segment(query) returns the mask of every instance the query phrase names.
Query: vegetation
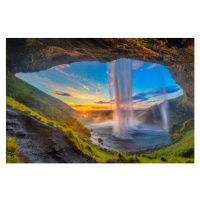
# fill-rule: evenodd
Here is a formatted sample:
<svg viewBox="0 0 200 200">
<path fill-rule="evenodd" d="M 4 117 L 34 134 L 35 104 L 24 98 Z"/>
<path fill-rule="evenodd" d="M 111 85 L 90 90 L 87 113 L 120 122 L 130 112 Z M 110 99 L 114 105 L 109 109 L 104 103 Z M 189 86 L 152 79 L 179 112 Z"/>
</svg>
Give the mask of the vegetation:
<svg viewBox="0 0 200 200">
<path fill-rule="evenodd" d="M 155 155 L 155 157 L 168 156 L 182 157 L 189 158 L 194 158 L 194 130 L 189 130 L 191 131 L 186 132 L 184 136 L 180 139 L 180 141 L 168 147 L 157 151 L 152 154 Z"/>
<path fill-rule="evenodd" d="M 43 122 L 48 124 L 53 125 L 59 128 L 61 128 L 61 126 L 60 126 L 53 121 L 42 116 L 36 112 L 32 110 L 26 106 L 21 103 L 20 103 L 12 98 L 8 96 L 6 96 L 6 104 L 16 109 L 26 113 L 27 114 L 31 115 Z"/>
<path fill-rule="evenodd" d="M 80 150 L 85 154 L 91 156 L 100 162 L 105 162 L 108 160 L 118 160 L 127 163 L 179 163 L 194 162 L 194 130 L 187 131 L 184 135 L 183 131 L 188 130 L 188 125 L 192 130 L 194 121 L 193 119 L 186 122 L 182 124 L 182 126 L 178 125 L 178 131 L 180 128 L 180 132 L 183 136 L 179 139 L 180 141 L 166 148 L 157 151 L 152 154 L 141 154 L 140 156 L 132 155 L 127 155 L 119 152 L 119 153 L 111 151 L 101 149 L 100 147 L 95 146 L 89 138 L 65 126 L 61 126 L 55 122 L 45 118 L 24 105 L 16 101 L 10 97 L 6 97 L 7 105 L 11 106 L 19 110 L 31 115 L 42 121 L 58 128 L 65 132 L 66 132 L 66 138 L 69 139 L 73 147 Z M 16 159 L 11 159 L 10 162 L 16 162 Z M 177 132 L 177 129 L 174 134 L 174 136 Z"/>
<path fill-rule="evenodd" d="M 6 99 L 6 104 L 16 109 L 26 113 L 35 117 L 39 120 L 43 121 L 43 122 L 60 129 L 65 132 L 66 132 L 66 136 L 71 142 L 74 148 L 81 150 L 84 153 L 93 157 L 98 161 L 100 162 L 104 162 L 109 159 L 117 159 L 117 154 L 116 152 L 114 156 L 111 152 L 105 152 L 98 147 L 96 147 L 93 145 L 91 140 L 86 136 L 78 132 L 76 132 L 68 127 L 66 125 L 62 126 L 56 122 L 46 118 L 40 115 L 32 110 L 21 103 L 18 102 L 10 97 L 7 96 Z"/>
<path fill-rule="evenodd" d="M 184 97 L 183 95 L 174 99 L 172 99 L 168 101 L 169 107 L 169 123 L 173 125 L 174 124 L 180 124 L 190 119 L 194 118 L 194 110 L 190 108 L 188 108 L 187 104 L 184 103 Z"/>
<path fill-rule="evenodd" d="M 7 137 L 6 140 L 6 163 L 21 163 L 21 161 L 18 156 L 18 145 L 17 145 L 14 137 Z"/>
<path fill-rule="evenodd" d="M 95 146 L 90 142 L 92 141 L 88 141 L 87 145 L 82 141 L 84 140 L 80 140 L 80 136 L 72 132 L 70 134 L 70 138 L 76 148 L 80 149 L 85 153 L 95 158 L 97 161 L 104 162 L 109 159 L 114 159 L 127 163 L 193 163 L 194 161 L 194 130 L 191 130 L 183 134 L 182 132 L 180 133 L 184 136 L 180 139 L 180 141 L 170 146 L 163 149 L 157 151 L 151 154 L 141 154 L 140 156 L 132 155 L 127 155 L 120 152 L 119 151 L 117 155 L 116 152 L 106 151 L 99 148 Z M 195 128 L 191 126 L 191 129 Z M 189 120 L 192 122 L 193 118 L 192 120 Z"/>
<path fill-rule="evenodd" d="M 188 131 L 194 128 L 194 119 L 191 119 L 187 121 L 182 124 L 178 125 L 172 125 L 169 130 L 169 132 L 170 134 L 181 133 L 183 134 Z"/>
<path fill-rule="evenodd" d="M 94 158 L 98 161 L 101 162 L 105 162 L 109 159 L 118 159 L 117 154 L 116 152 L 109 151 L 105 151 L 100 148 L 97 146 L 95 146 L 89 138 L 84 137 L 78 133 L 76 133 L 69 129 L 69 130 L 66 131 L 66 136 L 71 142 L 74 148 L 81 150 L 84 153 L 88 155 L 93 157 Z"/>
<path fill-rule="evenodd" d="M 174 125 L 170 128 L 170 132 L 172 135 L 172 139 L 174 139 L 176 143 L 170 146 L 160 150 L 156 151 L 152 154 L 142 154 L 141 157 L 147 157 L 153 159 L 152 162 L 153 162 L 158 159 L 159 159 L 163 162 L 174 163 L 172 162 L 179 163 L 193 163 L 194 161 L 194 119 L 191 119 L 180 125 Z"/>
<path fill-rule="evenodd" d="M 183 135 L 188 131 L 194 129 L 194 119 L 190 119 L 192 120 L 189 120 L 180 125 L 172 125 L 169 130 L 169 133 L 172 134 L 172 139 L 175 141 L 177 141 L 182 138 Z"/>
<path fill-rule="evenodd" d="M 90 136 L 90 131 L 79 122 L 76 118 L 79 117 L 79 113 L 73 109 L 65 103 L 51 96 L 46 94 L 33 86 L 20 79 L 16 77 L 12 77 L 7 79 L 6 84 L 6 94 L 8 98 L 12 98 L 12 103 L 11 101 L 9 105 L 19 110 L 25 111 L 26 113 L 37 117 L 39 119 L 40 117 L 42 121 L 51 125 L 54 123 L 62 127 L 69 128 L 86 136 Z M 44 121 L 44 118 L 49 121 Z M 22 104 L 19 106 L 19 102 Z M 13 101 L 14 99 L 16 102 Z"/>
<path fill-rule="evenodd" d="M 104 141 L 100 138 L 98 138 L 98 142 L 101 143 Z"/>
<path fill-rule="evenodd" d="M 68 107 L 68 105 L 44 93 L 15 77 L 11 78 L 7 79 L 7 91 L 6 104 L 16 109 L 26 113 L 35 117 L 43 122 L 60 129 L 66 133 L 66 139 L 70 141 L 73 147 L 74 148 L 82 151 L 83 153 L 93 157 L 99 162 L 105 162 L 108 160 L 116 160 L 127 163 L 187 163 L 194 162 L 194 119 L 189 120 L 181 125 L 173 125 L 170 129 L 170 133 L 172 134 L 172 138 L 177 142 L 170 146 L 163 149 L 157 151 L 151 154 L 141 154 L 140 156 L 127 154 L 124 154 L 120 152 L 115 152 L 106 150 L 94 145 L 89 138 L 89 130 L 82 125 L 79 121 L 69 114 L 75 114 Z M 7 138 L 6 143 L 7 141 L 6 156 L 7 162 L 21 162 L 17 156 L 18 152 L 17 149 L 17 145 L 14 138 Z M 61 109 L 62 106 L 65 106 L 65 108 Z M 103 142 L 100 139 L 99 142 Z"/>
</svg>

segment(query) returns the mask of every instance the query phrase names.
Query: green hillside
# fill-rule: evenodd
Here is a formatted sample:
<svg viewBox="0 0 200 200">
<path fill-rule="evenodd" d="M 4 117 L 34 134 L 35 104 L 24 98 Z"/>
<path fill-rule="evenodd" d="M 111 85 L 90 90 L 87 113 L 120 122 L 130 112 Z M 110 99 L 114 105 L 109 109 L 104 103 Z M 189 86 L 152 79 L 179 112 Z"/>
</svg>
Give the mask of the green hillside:
<svg viewBox="0 0 200 200">
<path fill-rule="evenodd" d="M 90 135 L 89 130 L 82 125 L 76 118 L 80 117 L 79 116 L 79 112 L 73 109 L 65 103 L 43 92 L 31 85 L 20 79 L 16 77 L 12 77 L 7 79 L 6 84 L 6 95 L 9 97 L 31 109 L 31 111 L 35 112 L 41 116 L 60 125 L 64 127 L 72 128 L 72 130 L 77 131 L 83 134 L 88 136 Z M 12 107 L 13 101 L 10 101 L 11 105 Z"/>
<path fill-rule="evenodd" d="M 189 158 L 194 158 L 194 119 L 192 119 L 180 125 L 173 125 L 170 129 L 170 133 L 172 134 L 172 138 L 174 137 L 178 142 L 168 147 L 157 151 L 152 154 L 157 157 L 166 156 L 177 156 Z"/>
<path fill-rule="evenodd" d="M 184 97 L 183 95 L 174 99 L 170 99 L 168 102 L 168 115 L 169 125 L 180 124 L 190 119 L 194 118 L 194 110 L 190 109 L 184 105 Z M 139 120 L 143 121 L 144 122 L 153 124 L 156 123 L 162 123 L 162 117 L 160 111 L 160 107 L 162 103 L 160 105 L 156 105 L 149 108 L 145 110 L 138 116 Z"/>
</svg>

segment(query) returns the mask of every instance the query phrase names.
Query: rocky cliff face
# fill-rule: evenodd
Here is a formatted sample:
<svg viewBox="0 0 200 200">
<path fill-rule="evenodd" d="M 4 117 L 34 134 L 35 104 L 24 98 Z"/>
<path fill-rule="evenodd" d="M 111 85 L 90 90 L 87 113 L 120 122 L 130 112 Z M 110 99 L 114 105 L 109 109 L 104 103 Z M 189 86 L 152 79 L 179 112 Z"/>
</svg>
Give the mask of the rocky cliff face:
<svg viewBox="0 0 200 200">
<path fill-rule="evenodd" d="M 194 39 L 178 38 L 159 38 L 161 39 L 147 38 L 119 38 L 115 39 L 109 38 L 100 39 L 96 38 L 89 39 L 64 39 L 60 38 L 46 39 L 39 38 L 33 39 L 32 38 L 26 39 L 20 38 L 22 39 L 7 39 L 6 52 L 6 69 L 7 77 L 11 76 L 18 72 L 31 72 L 44 70 L 57 65 L 81 61 L 95 61 L 106 62 L 123 57 L 154 63 L 162 64 L 168 69 L 174 79 L 183 89 L 185 96 L 185 104 L 192 109 L 194 105 Z"/>
</svg>

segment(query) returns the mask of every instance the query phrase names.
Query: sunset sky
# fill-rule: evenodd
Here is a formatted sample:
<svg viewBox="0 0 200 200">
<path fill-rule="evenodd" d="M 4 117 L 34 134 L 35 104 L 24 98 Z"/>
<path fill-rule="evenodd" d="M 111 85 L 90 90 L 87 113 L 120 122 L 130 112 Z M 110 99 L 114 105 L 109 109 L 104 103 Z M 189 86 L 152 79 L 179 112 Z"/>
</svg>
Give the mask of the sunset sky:
<svg viewBox="0 0 200 200">
<path fill-rule="evenodd" d="M 42 91 L 63 101 L 77 110 L 105 110 L 110 109 L 110 101 L 107 77 L 107 70 L 106 63 L 101 63 L 97 61 L 91 62 L 85 61 L 83 62 L 79 62 L 68 64 L 64 64 L 56 66 L 44 71 L 29 73 L 17 73 L 16 76 L 21 79 L 36 87 Z M 166 89 L 167 99 L 175 98 L 183 94 L 182 89 L 175 82 L 167 70 L 161 65 L 144 62 L 140 61 L 132 60 L 133 78 L 132 77 L 133 89 L 134 109 L 144 109 L 163 101 L 164 97 L 162 93 L 164 86 Z"/>
</svg>

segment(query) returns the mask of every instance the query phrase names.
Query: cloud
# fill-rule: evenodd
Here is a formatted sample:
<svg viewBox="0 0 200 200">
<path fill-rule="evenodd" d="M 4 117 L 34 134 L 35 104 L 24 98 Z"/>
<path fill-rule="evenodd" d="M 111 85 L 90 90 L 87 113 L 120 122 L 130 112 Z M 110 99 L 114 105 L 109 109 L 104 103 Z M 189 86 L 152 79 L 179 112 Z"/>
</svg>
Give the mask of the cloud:
<svg viewBox="0 0 200 200">
<path fill-rule="evenodd" d="M 178 96 L 183 95 L 183 90 L 179 90 L 179 91 L 173 93 L 172 96 L 174 97 Z"/>
<path fill-rule="evenodd" d="M 110 104 L 110 102 L 100 101 L 96 102 L 93 103 L 100 104 Z"/>
<path fill-rule="evenodd" d="M 67 76 L 71 76 L 71 75 L 65 72 L 58 68 L 55 68 L 55 70 L 56 70 L 63 74 Z"/>
<path fill-rule="evenodd" d="M 177 85 L 172 85 L 174 86 L 169 86 L 165 88 L 162 88 L 148 92 L 148 94 L 155 96 L 157 96 L 165 94 L 165 92 L 168 94 L 174 93 L 182 89 L 181 88 L 181 87 Z"/>
<path fill-rule="evenodd" d="M 83 88 L 87 89 L 88 91 L 89 89 L 89 87 L 84 85 Z"/>
<path fill-rule="evenodd" d="M 134 60 L 132 63 L 132 68 L 133 70 L 137 70 L 141 67 L 144 67 L 146 69 L 151 69 L 155 67 L 160 66 L 160 64 L 152 63 L 143 62 L 143 61 Z M 140 71 L 143 71 L 143 69 L 140 69 Z M 147 64 L 148 67 L 146 67 Z"/>
<path fill-rule="evenodd" d="M 147 103 L 152 103 L 160 101 L 158 100 L 150 100 L 152 101 L 147 101 Z"/>
<path fill-rule="evenodd" d="M 169 94 L 176 93 L 181 90 L 182 90 L 180 86 L 176 85 L 172 85 L 174 86 L 169 86 L 165 88 L 161 88 L 154 90 L 146 92 L 140 93 L 137 94 L 133 96 L 133 100 L 139 102 L 148 101 L 149 99 L 153 97 L 157 97 L 165 94 Z"/>
<path fill-rule="evenodd" d="M 97 106 L 96 107 L 92 107 L 90 108 L 97 109 L 108 109 L 108 107 L 106 106 L 100 106 L 102 107 Z"/>
<path fill-rule="evenodd" d="M 78 91 L 78 89 L 67 86 L 64 87 L 72 90 Z"/>
<path fill-rule="evenodd" d="M 83 85 L 79 82 L 81 81 L 76 81 L 79 85 Z"/>
<path fill-rule="evenodd" d="M 53 92 L 55 93 L 50 93 L 58 96 L 68 97 L 72 97 L 73 96 L 68 93 L 57 91 Z"/>
<path fill-rule="evenodd" d="M 65 67 L 63 65 L 59 65 L 57 66 L 64 69 Z"/>
<path fill-rule="evenodd" d="M 100 89 L 103 88 L 99 85 L 101 84 L 98 84 L 98 88 Z"/>
<path fill-rule="evenodd" d="M 161 65 L 157 64 L 152 63 L 151 65 L 146 68 L 147 69 L 151 69 L 155 67 L 159 66 Z"/>
<path fill-rule="evenodd" d="M 88 105 L 79 104 L 77 105 L 72 105 L 72 107 L 82 107 L 86 108 L 87 107 L 91 107 L 93 105 L 87 104 Z"/>
<path fill-rule="evenodd" d="M 142 102 L 148 100 L 147 94 L 145 93 L 139 93 L 133 96 L 133 100 L 135 100 L 139 102 Z"/>
<path fill-rule="evenodd" d="M 162 88 L 158 88 L 160 89 L 145 92 L 139 93 L 133 96 L 133 100 L 136 105 L 138 104 L 142 104 L 143 102 L 150 103 L 155 103 L 161 101 L 158 99 L 152 99 L 152 98 L 160 96 L 164 94 L 166 90 L 166 95 L 167 94 L 173 94 L 178 92 L 176 91 L 181 91 L 181 90 L 180 86 L 176 85 L 172 85 L 174 86 L 169 86 L 165 88 L 165 90 Z M 110 104 L 110 102 L 113 106 L 115 104 L 115 100 L 111 100 L 113 101 L 98 101 L 93 103 L 98 104 L 102 104 L 100 105 L 106 104 Z M 122 100 L 121 100 L 122 102 L 124 101 Z"/>
<path fill-rule="evenodd" d="M 59 67 L 65 69 L 63 68 L 67 68 L 72 67 L 70 65 L 66 64 L 61 64 L 63 65 L 58 65 Z"/>
<path fill-rule="evenodd" d="M 139 61 L 135 60 L 132 62 L 132 68 L 133 70 L 137 70 L 139 68 L 143 66 L 144 62 L 143 61 Z"/>
<path fill-rule="evenodd" d="M 102 92 L 100 90 L 96 90 L 96 94 L 98 94 Z"/>
<path fill-rule="evenodd" d="M 32 76 L 34 79 L 38 79 L 40 81 L 52 81 L 50 79 L 45 77 L 41 77 L 36 74 L 32 74 Z"/>
<path fill-rule="evenodd" d="M 81 79 L 82 78 L 78 76 L 72 73 L 73 74 L 69 74 L 65 72 L 59 68 L 55 67 L 54 69 L 67 76 L 79 78 L 77 79 Z"/>
<path fill-rule="evenodd" d="M 64 64 L 65 67 L 72 67 L 68 64 Z"/>
<path fill-rule="evenodd" d="M 74 105 L 71 107 L 83 107 L 85 105 Z"/>
</svg>

